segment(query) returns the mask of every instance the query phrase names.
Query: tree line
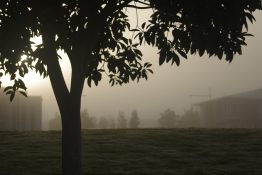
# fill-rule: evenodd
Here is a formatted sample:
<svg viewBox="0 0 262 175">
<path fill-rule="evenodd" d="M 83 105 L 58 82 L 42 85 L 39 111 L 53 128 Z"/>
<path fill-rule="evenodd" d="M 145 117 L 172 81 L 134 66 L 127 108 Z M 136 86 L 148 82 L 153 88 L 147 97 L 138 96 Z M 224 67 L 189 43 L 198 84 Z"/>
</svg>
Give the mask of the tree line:
<svg viewBox="0 0 262 175">
<path fill-rule="evenodd" d="M 119 112 L 117 116 L 116 117 L 110 116 L 105 117 L 105 116 L 98 117 L 90 115 L 85 108 L 81 113 L 82 128 L 85 129 L 123 129 L 130 128 L 134 129 L 142 127 L 141 126 L 141 121 L 137 111 L 134 109 L 129 117 L 123 112 Z M 182 115 L 178 115 L 174 110 L 168 108 L 161 113 L 160 113 L 158 118 L 152 118 L 152 120 L 156 120 L 157 124 L 157 126 L 153 126 L 151 127 L 168 128 L 178 128 L 195 127 L 199 127 L 199 116 L 198 112 L 194 111 L 192 108 L 188 110 L 183 114 Z M 61 130 L 61 124 L 60 117 L 58 113 L 56 113 L 54 118 L 50 120 L 49 125 L 49 129 L 52 130 Z"/>
<path fill-rule="evenodd" d="M 102 116 L 103 117 L 98 117 L 90 115 L 87 111 L 87 109 L 84 109 L 81 113 L 81 120 L 82 128 L 85 129 L 116 129 L 135 128 L 139 128 L 140 123 L 140 119 L 138 115 L 138 112 L 135 110 L 132 111 L 130 116 L 129 117 L 123 112 L 119 112 L 116 118 L 111 116 L 106 117 Z M 49 121 L 49 129 L 52 130 L 61 130 L 61 119 L 60 114 L 56 113 L 54 118 Z"/>
<path fill-rule="evenodd" d="M 179 115 L 175 113 L 175 111 L 168 109 L 161 113 L 159 119 L 158 117 L 158 121 L 159 127 L 164 128 L 181 128 L 194 127 L 198 127 L 200 126 L 199 119 L 199 115 L 197 111 L 194 111 L 192 108 L 188 110 L 182 115 Z"/>
</svg>

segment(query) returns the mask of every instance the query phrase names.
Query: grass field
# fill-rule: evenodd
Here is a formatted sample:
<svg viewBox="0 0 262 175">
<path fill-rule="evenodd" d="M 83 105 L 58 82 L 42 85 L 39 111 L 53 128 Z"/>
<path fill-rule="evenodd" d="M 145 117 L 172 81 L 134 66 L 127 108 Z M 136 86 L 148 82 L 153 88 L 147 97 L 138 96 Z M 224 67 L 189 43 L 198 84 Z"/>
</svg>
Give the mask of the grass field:
<svg viewBox="0 0 262 175">
<path fill-rule="evenodd" d="M 83 131 L 83 173 L 89 175 L 164 175 L 262 175 L 262 130 L 232 129 L 223 130 L 221 129 L 139 129 L 137 130 L 89 130 Z M 0 132 L 0 175 L 59 175 L 61 170 L 60 159 L 60 132 Z"/>
</svg>

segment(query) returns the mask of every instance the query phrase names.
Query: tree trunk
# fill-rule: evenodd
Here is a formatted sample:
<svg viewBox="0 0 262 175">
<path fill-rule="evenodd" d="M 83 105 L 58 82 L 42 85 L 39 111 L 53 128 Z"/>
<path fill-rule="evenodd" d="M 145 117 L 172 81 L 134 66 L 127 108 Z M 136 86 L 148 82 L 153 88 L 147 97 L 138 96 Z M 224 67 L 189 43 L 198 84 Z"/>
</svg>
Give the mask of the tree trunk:
<svg viewBox="0 0 262 175">
<path fill-rule="evenodd" d="M 80 110 L 80 105 L 74 103 L 74 100 L 71 100 L 70 107 L 69 109 L 64 109 L 64 112 L 61 112 L 62 122 L 62 171 L 63 175 L 80 175 L 81 173 L 81 131 Z"/>
<path fill-rule="evenodd" d="M 82 145 L 81 138 L 81 119 L 80 115 L 81 105 L 81 97 L 85 78 L 81 71 L 81 66 L 76 66 L 72 65 L 72 71 L 71 86 L 68 105 L 63 106 L 61 110 L 62 124 L 62 169 L 63 175 L 80 175 L 82 170 L 81 166 L 82 154 L 81 143 Z"/>
<path fill-rule="evenodd" d="M 62 175 L 81 175 L 81 164 L 82 166 L 81 159 L 82 161 L 81 152 L 82 152 L 81 147 L 81 119 L 80 115 L 81 101 L 81 96 L 84 82 L 84 78 L 81 78 L 81 76 L 76 76 L 79 74 L 72 74 L 72 81 L 70 93 L 63 99 L 67 100 L 65 102 L 58 99 L 62 97 L 59 97 L 55 91 L 57 85 L 58 87 L 57 80 L 52 80 L 51 75 L 50 76 L 51 83 L 56 96 L 58 96 L 57 99 L 62 120 Z"/>
<path fill-rule="evenodd" d="M 80 66 L 72 66 L 72 70 L 71 87 L 70 91 L 68 91 L 58 60 L 56 53 L 56 50 L 51 48 L 47 48 L 47 55 L 50 59 L 47 59 L 47 64 L 48 72 L 53 91 L 59 108 L 62 120 L 62 171 L 63 175 L 81 175 L 81 122 L 80 118 L 81 98 L 85 78 L 83 72 L 82 74 L 81 64 L 77 64 Z M 45 41 L 45 37 L 43 37 L 43 42 Z"/>
</svg>

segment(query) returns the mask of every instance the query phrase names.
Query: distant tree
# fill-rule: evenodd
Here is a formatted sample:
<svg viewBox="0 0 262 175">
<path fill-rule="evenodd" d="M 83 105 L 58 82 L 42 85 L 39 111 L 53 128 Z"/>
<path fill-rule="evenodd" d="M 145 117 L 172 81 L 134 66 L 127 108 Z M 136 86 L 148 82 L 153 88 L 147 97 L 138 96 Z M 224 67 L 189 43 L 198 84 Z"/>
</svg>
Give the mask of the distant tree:
<svg viewBox="0 0 262 175">
<path fill-rule="evenodd" d="M 111 117 L 109 121 L 109 128 L 114 129 L 116 128 L 116 123 L 115 118 Z"/>
<path fill-rule="evenodd" d="M 107 118 L 104 117 L 100 117 L 100 119 L 98 123 L 98 128 L 101 129 L 107 129 L 109 124 Z"/>
<path fill-rule="evenodd" d="M 83 129 L 91 129 L 96 128 L 96 118 L 89 115 L 87 111 L 87 109 L 83 109 L 85 110 L 81 112 L 81 124 Z"/>
<path fill-rule="evenodd" d="M 177 123 L 178 125 L 179 116 L 177 115 L 176 114 L 173 110 L 168 109 L 166 110 L 162 113 L 160 115 L 160 119 L 159 117 L 158 122 L 162 128 L 173 128 L 178 126 Z"/>
<path fill-rule="evenodd" d="M 129 121 L 129 128 L 138 128 L 140 123 L 140 122 L 137 111 L 135 110 L 133 111 L 132 111 L 130 120 Z"/>
<path fill-rule="evenodd" d="M 118 118 L 117 121 L 118 123 L 117 124 L 118 128 L 123 129 L 123 128 L 127 128 L 127 120 L 125 116 L 124 112 L 119 112 Z"/>
<path fill-rule="evenodd" d="M 191 109 L 187 110 L 182 116 L 180 120 L 181 123 L 180 123 L 182 127 L 199 127 L 200 125 L 200 120 L 198 112 L 194 111 L 191 107 Z"/>
<path fill-rule="evenodd" d="M 14 84 L 5 88 L 5 92 L 13 99 L 16 91 L 26 95 L 26 87 L 22 79 L 31 69 L 39 73 L 44 77 L 49 76 L 62 119 L 62 167 L 63 175 L 81 175 L 81 128 L 80 111 L 82 90 L 83 90 L 85 79 L 90 87 L 93 82 L 96 86 L 102 79 L 102 74 L 108 76 L 111 85 L 128 83 L 134 80 L 138 81 L 142 78 L 147 79 L 149 74 L 152 73 L 151 64 L 142 62 L 142 53 L 138 46 L 145 44 L 159 49 L 159 65 L 170 61 L 179 65 L 181 57 L 187 58 L 187 54 L 197 54 L 201 56 L 205 53 L 211 56 L 215 56 L 220 59 L 224 58 L 228 61 L 232 61 L 234 54 L 242 54 L 242 46 L 246 45 L 245 40 L 246 36 L 251 36 L 247 33 L 248 21 L 254 22 L 253 12 L 258 9 L 262 9 L 261 0 L 212 0 L 208 1 L 184 0 L 92 0 L 88 1 L 82 0 L 1 0 L 0 7 L 0 77 L 5 74 L 10 75 L 10 80 Z M 66 85 L 59 62 L 58 50 L 63 50 L 68 56 L 72 68 L 70 90 Z M 146 21 L 136 22 L 137 26 L 131 26 L 128 16 L 129 14 L 127 8 L 138 10 L 152 9 L 150 19 Z M 41 37 L 42 42 L 32 49 L 33 44 L 31 39 L 36 36 Z M 126 31 L 134 33 L 127 36 Z"/>
<path fill-rule="evenodd" d="M 86 109 L 83 109 L 85 110 L 81 112 L 81 122 L 82 120 L 81 124 L 83 129 L 92 129 L 97 127 L 96 124 L 97 126 L 96 122 L 96 118 L 95 117 L 91 117 L 88 113 Z M 49 129 L 52 130 L 60 130 L 62 129 L 61 122 L 61 118 L 59 114 L 60 113 L 56 113 L 54 118 L 49 121 Z"/>
<path fill-rule="evenodd" d="M 61 130 L 62 129 L 61 122 L 61 118 L 59 114 L 60 113 L 55 113 L 55 117 L 49 121 L 49 129 L 52 130 Z"/>
</svg>

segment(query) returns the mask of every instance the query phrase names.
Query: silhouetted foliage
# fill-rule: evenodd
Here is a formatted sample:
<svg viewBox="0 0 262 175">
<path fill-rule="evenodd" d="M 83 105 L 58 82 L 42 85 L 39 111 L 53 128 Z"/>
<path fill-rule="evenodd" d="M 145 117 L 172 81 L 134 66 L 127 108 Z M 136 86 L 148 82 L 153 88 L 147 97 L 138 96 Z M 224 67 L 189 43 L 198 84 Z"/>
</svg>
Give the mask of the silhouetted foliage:
<svg viewBox="0 0 262 175">
<path fill-rule="evenodd" d="M 50 74 L 47 70 L 48 64 L 46 59 L 50 59 L 47 53 L 53 48 L 53 59 L 59 57 L 55 51 L 61 49 L 67 53 L 71 62 L 78 56 L 77 63 L 84 67 L 82 74 L 86 76 L 89 87 L 92 81 L 97 85 L 102 78 L 102 73 L 106 71 L 112 85 L 126 83 L 131 79 L 147 78 L 147 71 L 151 72 L 149 63 L 141 64 L 142 53 L 138 48 L 145 40 L 148 45 L 156 46 L 159 50 L 160 56 L 159 62 L 170 61 L 179 65 L 179 56 L 186 58 L 188 53 L 193 54 L 197 53 L 201 56 L 206 53 L 210 56 L 215 55 L 221 59 L 224 54 L 227 61 L 232 61 L 234 54 L 242 54 L 241 46 L 246 45 L 245 37 L 250 35 L 243 29 L 248 29 L 248 19 L 251 23 L 255 20 L 252 14 L 256 9 L 261 9 L 261 0 L 233 0 L 227 1 L 223 0 L 211 1 L 156 0 L 132 1 L 115 0 L 109 1 L 103 0 L 88 2 L 81 0 L 60 0 L 54 1 L 48 0 L 28 1 L 16 0 L 1 0 L 0 17 L 1 22 L 0 31 L 1 75 L 5 73 L 11 75 L 11 80 L 15 82 L 12 89 L 5 90 L 13 96 L 13 91 L 20 90 L 24 92 L 26 88 L 21 79 L 30 69 L 35 70 L 45 77 Z M 141 9 L 153 8 L 154 10 L 150 20 L 135 28 L 131 28 L 127 14 L 122 10 L 127 7 Z M 37 36 L 43 36 L 43 44 L 35 45 L 36 49 L 32 49 L 32 44 L 31 38 Z M 127 31 L 133 31 L 139 42 L 135 44 L 132 37 L 128 38 L 123 34 Z M 21 60 L 21 55 L 27 56 L 26 60 Z M 169 38 L 167 33 L 172 34 Z"/>
<path fill-rule="evenodd" d="M 262 8 L 261 0 L 224 0 L 200 1 L 190 0 L 186 1 L 180 0 L 92 0 L 88 1 L 82 0 L 1 0 L 0 7 L 0 77 L 6 74 L 10 75 L 10 80 L 14 84 L 5 88 L 5 93 L 9 95 L 12 101 L 17 91 L 26 96 L 26 87 L 21 78 L 32 69 L 39 73 L 44 77 L 49 76 L 62 118 L 62 150 L 63 154 L 62 163 L 63 174 L 77 175 L 81 174 L 81 142 L 80 101 L 85 79 L 90 87 L 93 84 L 98 85 L 104 75 L 108 76 L 111 85 L 127 83 L 134 80 L 138 81 L 142 78 L 147 79 L 149 73 L 152 73 L 151 64 L 142 62 L 142 53 L 138 46 L 144 43 L 159 48 L 159 64 L 170 61 L 179 65 L 180 57 L 187 58 L 188 53 L 202 55 L 206 53 L 210 56 L 214 55 L 220 59 L 224 56 L 227 61 L 232 61 L 234 55 L 242 53 L 241 45 L 246 45 L 245 37 L 251 35 L 247 33 L 247 20 L 254 22 L 253 11 Z M 130 26 L 126 8 L 145 9 L 153 9 L 150 20 L 134 27 Z M 67 88 L 58 60 L 59 56 L 57 52 L 61 48 L 68 56 L 71 64 L 72 72 L 70 89 Z M 30 39 L 37 36 L 42 37 L 42 43 L 35 45 Z M 132 36 L 124 34 L 129 31 L 134 32 Z M 34 44 L 35 49 L 31 48 Z"/>
<path fill-rule="evenodd" d="M 135 110 L 133 111 L 132 111 L 130 120 L 129 121 L 129 128 L 138 128 L 140 123 L 140 122 L 137 111 Z"/>
<path fill-rule="evenodd" d="M 158 124 L 159 122 L 160 127 L 165 128 L 173 128 L 178 126 L 179 117 L 173 110 L 169 109 L 165 110 L 162 114 L 161 112 L 160 117 L 158 120 Z"/>
</svg>

